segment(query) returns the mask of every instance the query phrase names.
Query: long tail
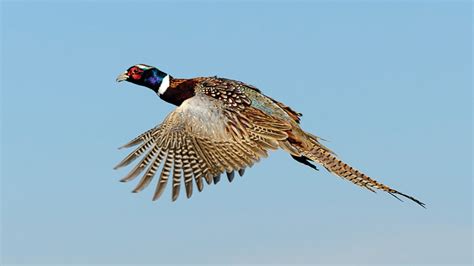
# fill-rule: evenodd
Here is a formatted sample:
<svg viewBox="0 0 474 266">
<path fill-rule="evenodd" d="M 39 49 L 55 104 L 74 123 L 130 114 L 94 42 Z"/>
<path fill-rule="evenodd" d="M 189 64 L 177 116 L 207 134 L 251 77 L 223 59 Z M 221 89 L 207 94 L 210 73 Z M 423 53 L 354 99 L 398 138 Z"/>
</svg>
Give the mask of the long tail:
<svg viewBox="0 0 474 266">
<path fill-rule="evenodd" d="M 312 135 L 307 133 L 307 136 L 311 141 L 310 149 L 300 151 L 304 154 L 304 156 L 313 161 L 318 163 L 325 167 L 328 171 L 338 176 L 348 180 L 357 185 L 365 188 L 373 192 L 377 189 L 385 191 L 399 200 L 402 201 L 397 195 L 399 195 L 409 199 L 415 202 L 424 208 L 426 208 L 424 203 L 411 196 L 407 195 L 378 182 L 356 169 L 338 159 L 334 153 L 319 143 L 318 138 Z"/>
</svg>

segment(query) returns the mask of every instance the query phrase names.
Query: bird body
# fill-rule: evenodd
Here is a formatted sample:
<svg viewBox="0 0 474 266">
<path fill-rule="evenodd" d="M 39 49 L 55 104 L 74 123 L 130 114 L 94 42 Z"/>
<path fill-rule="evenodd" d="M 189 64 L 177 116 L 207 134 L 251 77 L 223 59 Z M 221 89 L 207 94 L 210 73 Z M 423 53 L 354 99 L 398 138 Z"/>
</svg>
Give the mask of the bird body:
<svg viewBox="0 0 474 266">
<path fill-rule="evenodd" d="M 117 81 L 127 81 L 150 88 L 158 94 L 161 99 L 178 107 L 165 118 L 163 123 L 147 131 L 128 143 L 123 147 L 139 146 L 115 167 L 124 167 L 141 156 L 141 161 L 121 181 L 130 181 L 145 171 L 134 192 L 142 191 L 151 181 L 162 164 L 160 175 L 153 199 L 159 199 L 170 178 L 172 183 L 172 201 L 177 200 L 183 178 L 187 197 L 191 197 L 194 182 L 200 192 L 204 188 L 204 181 L 209 184 L 219 182 L 221 173 L 226 173 L 230 182 L 234 179 L 234 170 L 243 176 L 244 170 L 268 155 L 268 151 L 280 148 L 289 153 L 296 161 L 317 169 L 311 162 L 319 163 L 332 173 L 350 181 L 355 184 L 373 191 L 377 189 L 385 191 L 396 197 L 400 195 L 410 199 L 423 206 L 422 202 L 378 182 L 343 162 L 330 150 L 321 143 L 320 138 L 304 131 L 299 125 L 301 114 L 280 102 L 265 95 L 257 88 L 239 81 L 216 77 L 202 77 L 187 79 L 176 79 L 152 66 L 141 64 L 132 67 L 118 77 Z"/>
</svg>

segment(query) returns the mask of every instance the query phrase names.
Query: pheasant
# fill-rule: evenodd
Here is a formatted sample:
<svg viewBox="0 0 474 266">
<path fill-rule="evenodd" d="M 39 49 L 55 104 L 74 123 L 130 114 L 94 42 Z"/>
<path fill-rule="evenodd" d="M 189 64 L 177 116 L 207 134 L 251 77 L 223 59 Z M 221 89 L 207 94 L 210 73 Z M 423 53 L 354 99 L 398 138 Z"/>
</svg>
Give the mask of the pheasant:
<svg viewBox="0 0 474 266">
<path fill-rule="evenodd" d="M 194 182 L 199 192 L 203 190 L 204 183 L 210 184 L 219 182 L 221 174 L 225 173 L 231 183 L 236 171 L 241 177 L 246 169 L 268 155 L 268 151 L 280 148 L 287 152 L 298 162 L 318 170 L 312 162 L 320 164 L 330 172 L 355 184 L 373 192 L 377 189 L 384 191 L 401 200 L 399 196 L 405 197 L 425 208 L 425 204 L 413 197 L 400 192 L 373 179 L 340 160 L 333 152 L 322 144 L 319 137 L 305 131 L 299 126 L 301 114 L 280 102 L 265 95 L 257 88 L 239 81 L 216 77 L 199 77 L 187 79 L 175 78 L 155 67 L 143 64 L 136 64 L 118 76 L 116 81 L 126 81 L 152 89 L 163 100 L 178 107 L 165 118 L 163 123 L 143 133 L 120 148 L 138 147 L 121 161 L 114 169 L 124 167 L 141 157 L 141 159 L 127 175 L 120 180 L 124 182 L 131 181 L 141 174 L 141 178 L 133 191 L 138 193 L 148 186 L 162 164 L 156 189 L 153 196 L 153 201 L 160 198 L 170 178 L 172 183 L 172 202 L 178 198 L 183 179 L 187 198 L 192 196 Z"/>
</svg>

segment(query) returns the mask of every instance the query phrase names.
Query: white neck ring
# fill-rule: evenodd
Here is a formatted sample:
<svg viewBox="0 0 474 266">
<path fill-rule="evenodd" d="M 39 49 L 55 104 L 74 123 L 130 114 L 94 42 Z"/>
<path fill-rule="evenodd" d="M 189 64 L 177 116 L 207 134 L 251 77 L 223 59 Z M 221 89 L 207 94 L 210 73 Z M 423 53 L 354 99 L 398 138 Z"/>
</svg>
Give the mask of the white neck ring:
<svg viewBox="0 0 474 266">
<path fill-rule="evenodd" d="M 162 82 L 159 87 L 158 91 L 159 95 L 163 95 L 166 91 L 170 85 L 170 77 L 171 76 L 167 75 L 163 78 Z"/>
</svg>

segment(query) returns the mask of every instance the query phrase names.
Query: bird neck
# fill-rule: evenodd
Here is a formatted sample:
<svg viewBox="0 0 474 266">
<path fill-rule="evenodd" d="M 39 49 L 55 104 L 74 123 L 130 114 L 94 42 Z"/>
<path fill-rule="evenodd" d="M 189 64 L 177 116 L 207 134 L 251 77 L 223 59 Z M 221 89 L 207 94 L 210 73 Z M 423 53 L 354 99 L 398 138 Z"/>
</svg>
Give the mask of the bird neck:
<svg viewBox="0 0 474 266">
<path fill-rule="evenodd" d="M 139 85 L 145 86 L 149 88 L 157 93 L 159 93 L 160 90 L 163 91 L 169 86 L 169 84 L 171 77 L 167 74 L 155 68 L 145 74 Z"/>
<path fill-rule="evenodd" d="M 177 106 L 181 105 L 181 103 L 195 95 L 195 91 L 194 89 L 196 85 L 196 81 L 192 79 L 175 79 L 169 76 L 169 86 L 164 89 L 164 85 L 159 88 L 156 91 L 160 98 L 165 101 L 169 103 L 173 104 Z"/>
</svg>

